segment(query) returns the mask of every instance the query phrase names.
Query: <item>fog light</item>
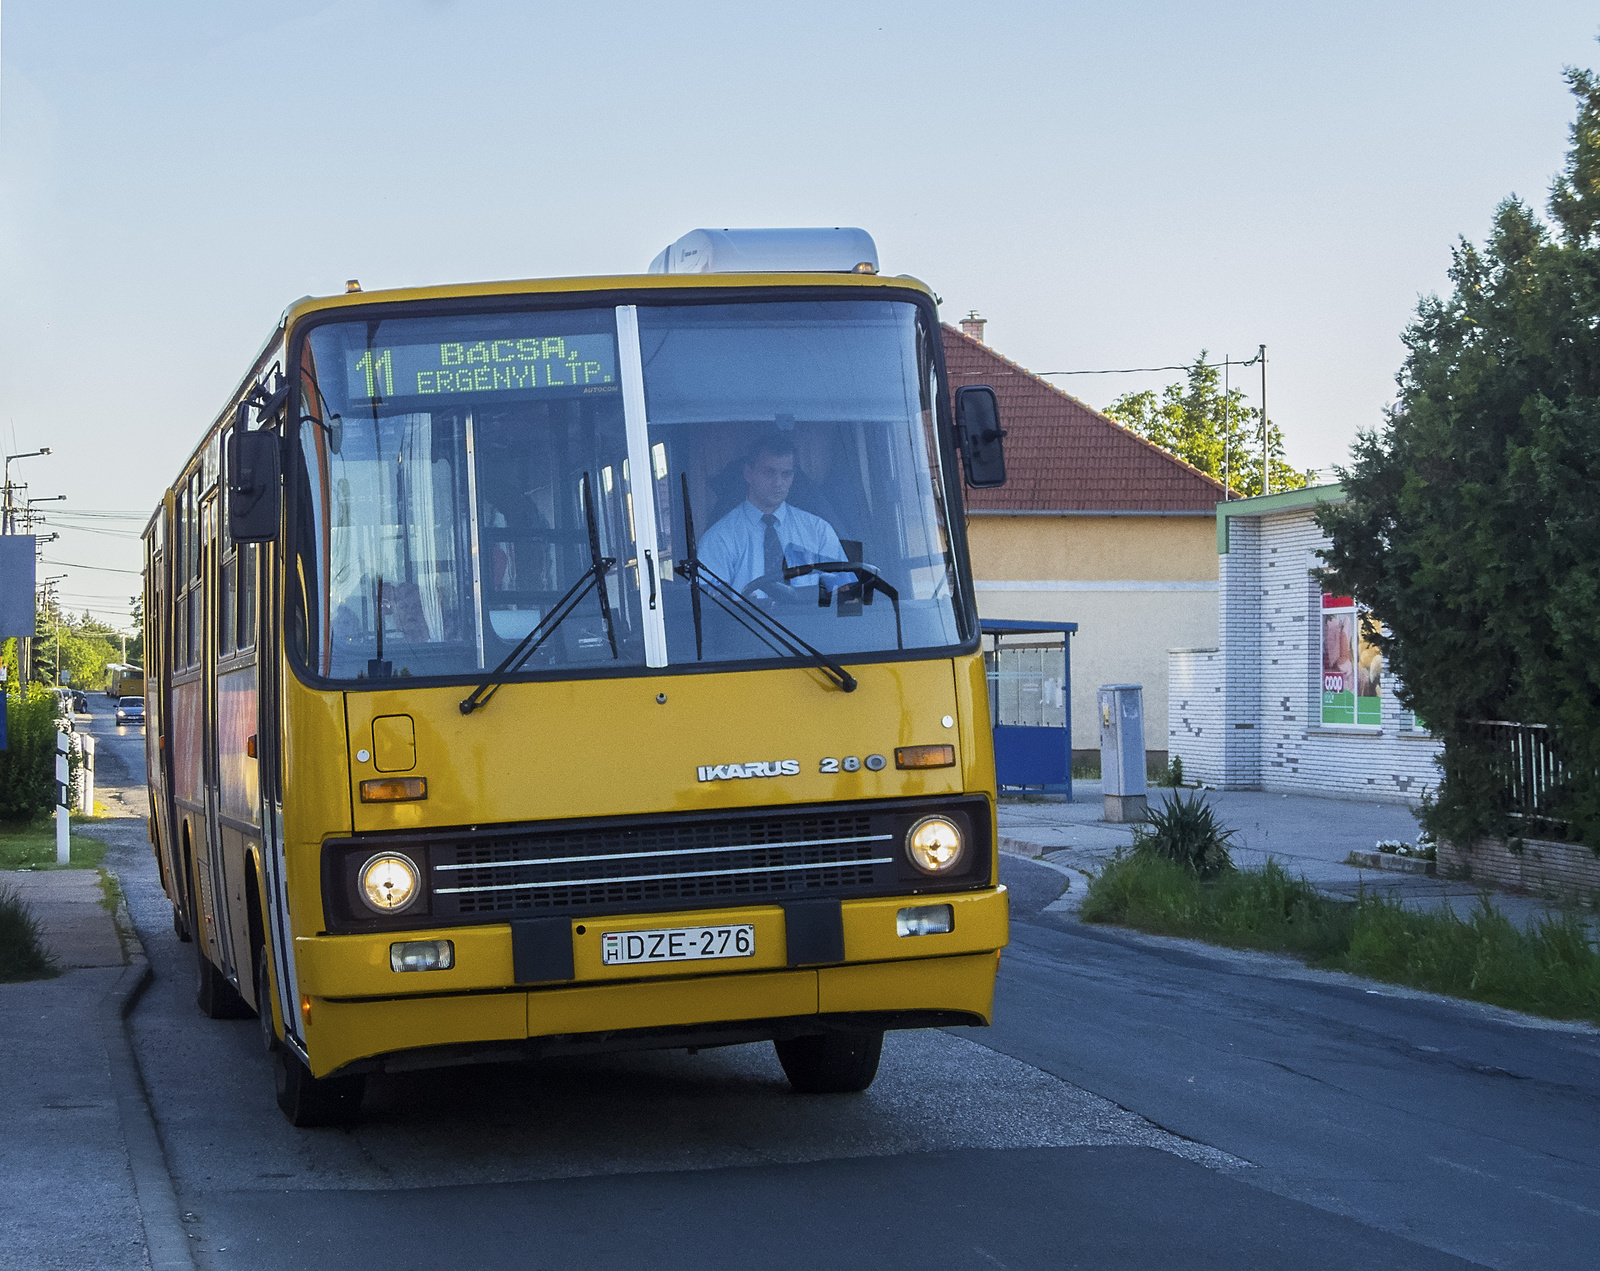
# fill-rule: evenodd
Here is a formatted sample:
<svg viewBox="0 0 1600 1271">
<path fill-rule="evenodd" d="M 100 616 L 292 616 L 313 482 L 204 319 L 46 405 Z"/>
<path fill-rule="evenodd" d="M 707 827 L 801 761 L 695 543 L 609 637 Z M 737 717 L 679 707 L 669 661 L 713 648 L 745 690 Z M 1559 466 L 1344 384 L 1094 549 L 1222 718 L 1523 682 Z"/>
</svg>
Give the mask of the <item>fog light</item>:
<svg viewBox="0 0 1600 1271">
<path fill-rule="evenodd" d="M 964 855 L 964 846 L 961 833 L 953 822 L 943 816 L 930 816 L 919 821 L 907 835 L 907 851 L 914 865 L 925 873 L 939 875 L 951 873 L 959 866 Z"/>
<path fill-rule="evenodd" d="M 393 943 L 391 947 L 391 969 L 396 972 L 421 971 L 451 969 L 454 965 L 454 953 L 453 942 L 448 940 L 430 940 Z"/>
<path fill-rule="evenodd" d="M 901 908 L 897 914 L 896 923 L 898 935 L 903 937 L 950 933 L 953 929 L 953 908 L 950 904 Z"/>
<path fill-rule="evenodd" d="M 370 908 L 381 914 L 390 914 L 402 911 L 411 905 L 419 893 L 419 872 L 414 862 L 399 853 L 380 853 L 370 858 L 361 868 L 359 875 L 359 888 L 363 898 Z"/>
</svg>

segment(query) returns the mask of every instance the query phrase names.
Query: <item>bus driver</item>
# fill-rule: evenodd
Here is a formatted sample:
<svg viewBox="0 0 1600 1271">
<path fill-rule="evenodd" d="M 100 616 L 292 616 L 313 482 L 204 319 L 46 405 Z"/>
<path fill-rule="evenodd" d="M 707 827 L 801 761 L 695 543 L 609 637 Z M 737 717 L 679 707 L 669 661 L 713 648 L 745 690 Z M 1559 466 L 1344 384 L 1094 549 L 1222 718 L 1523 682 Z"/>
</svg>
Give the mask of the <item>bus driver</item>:
<svg viewBox="0 0 1600 1271">
<path fill-rule="evenodd" d="M 756 443 L 742 467 L 748 498 L 716 522 L 698 541 L 698 558 L 707 569 L 739 591 L 760 577 L 781 573 L 786 566 L 844 560 L 838 535 L 828 521 L 786 502 L 795 474 L 795 449 L 792 441 L 781 434 L 768 434 Z M 792 587 L 815 587 L 820 579 L 813 573 L 793 580 Z"/>
</svg>

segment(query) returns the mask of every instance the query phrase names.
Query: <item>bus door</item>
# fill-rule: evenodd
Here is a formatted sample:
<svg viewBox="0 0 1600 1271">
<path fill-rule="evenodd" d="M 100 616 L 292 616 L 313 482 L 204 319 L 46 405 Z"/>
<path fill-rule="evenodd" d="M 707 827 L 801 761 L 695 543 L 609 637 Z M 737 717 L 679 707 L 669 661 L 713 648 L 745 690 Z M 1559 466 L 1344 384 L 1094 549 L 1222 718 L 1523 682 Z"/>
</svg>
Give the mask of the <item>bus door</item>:
<svg viewBox="0 0 1600 1271">
<path fill-rule="evenodd" d="M 233 925 L 239 871 L 227 869 L 221 824 L 220 773 L 218 754 L 218 634 L 221 587 L 218 524 L 219 503 L 215 489 L 201 506 L 202 589 L 205 600 L 201 637 L 203 678 L 202 773 L 207 867 L 216 902 L 215 911 L 217 950 L 221 967 L 234 979 L 237 975 Z"/>
</svg>

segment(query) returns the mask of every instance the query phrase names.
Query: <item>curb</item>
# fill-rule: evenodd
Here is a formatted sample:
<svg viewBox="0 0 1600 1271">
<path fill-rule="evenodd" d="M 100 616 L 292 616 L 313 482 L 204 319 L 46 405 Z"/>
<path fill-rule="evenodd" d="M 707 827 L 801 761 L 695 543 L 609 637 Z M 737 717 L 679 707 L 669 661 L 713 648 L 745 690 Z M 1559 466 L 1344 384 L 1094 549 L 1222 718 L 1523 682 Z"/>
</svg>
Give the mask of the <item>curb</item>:
<svg viewBox="0 0 1600 1271">
<path fill-rule="evenodd" d="M 999 850 L 1004 853 L 1018 857 L 1066 876 L 1069 880 L 1082 876 L 1081 872 L 1047 859 L 1043 853 L 1047 850 L 1039 845 L 1022 840 L 1001 836 L 998 841 Z"/>
<path fill-rule="evenodd" d="M 1414 857 L 1402 857 L 1395 854 L 1351 851 L 1345 861 L 1346 865 L 1383 871 L 1426 875 L 1431 877 L 1437 874 L 1436 862 Z"/>
<path fill-rule="evenodd" d="M 137 929 L 133 926 L 119 881 L 118 926 L 127 932 L 129 965 L 99 1006 L 100 1026 L 144 1234 L 146 1251 L 152 1271 L 196 1271 L 191 1246 L 181 1221 L 178 1202 L 126 1021 L 154 976 Z"/>
</svg>

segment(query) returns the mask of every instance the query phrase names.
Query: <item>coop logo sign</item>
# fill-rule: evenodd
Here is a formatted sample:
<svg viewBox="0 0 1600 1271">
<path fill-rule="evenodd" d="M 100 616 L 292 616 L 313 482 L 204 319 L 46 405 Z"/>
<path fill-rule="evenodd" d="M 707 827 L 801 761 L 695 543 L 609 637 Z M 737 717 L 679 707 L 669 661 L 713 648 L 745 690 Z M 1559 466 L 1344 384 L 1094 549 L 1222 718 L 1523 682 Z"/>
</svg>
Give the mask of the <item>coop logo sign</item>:
<svg viewBox="0 0 1600 1271">
<path fill-rule="evenodd" d="M 739 763 L 701 766 L 697 768 L 698 781 L 702 782 L 800 775 L 800 764 L 798 760 L 789 759 L 780 761 Z"/>
</svg>

